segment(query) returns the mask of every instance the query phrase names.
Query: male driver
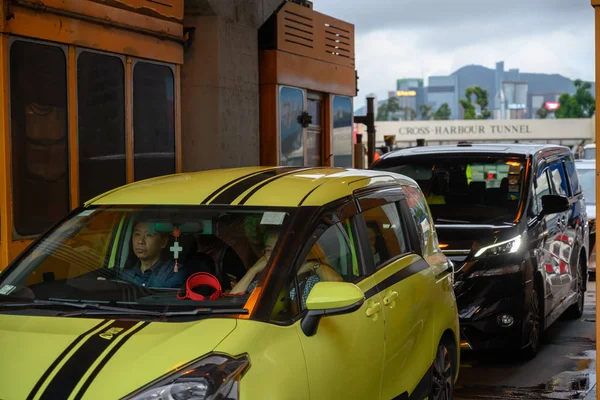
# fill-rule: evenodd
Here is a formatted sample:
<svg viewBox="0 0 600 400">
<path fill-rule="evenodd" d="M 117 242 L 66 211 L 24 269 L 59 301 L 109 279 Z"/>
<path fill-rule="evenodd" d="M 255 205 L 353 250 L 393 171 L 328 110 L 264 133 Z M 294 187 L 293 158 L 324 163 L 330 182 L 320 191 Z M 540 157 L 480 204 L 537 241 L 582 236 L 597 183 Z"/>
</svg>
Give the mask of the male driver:
<svg viewBox="0 0 600 400">
<path fill-rule="evenodd" d="M 145 222 L 137 222 L 134 228 L 132 239 L 132 245 L 134 254 L 138 258 L 138 262 L 131 268 L 125 270 L 120 277 L 141 286 L 157 288 L 182 288 L 185 281 L 186 275 L 181 264 L 178 264 L 177 272 L 175 269 L 175 263 L 171 260 L 160 260 L 161 250 L 168 245 L 168 235 L 158 233 L 153 229 L 153 225 Z"/>
</svg>

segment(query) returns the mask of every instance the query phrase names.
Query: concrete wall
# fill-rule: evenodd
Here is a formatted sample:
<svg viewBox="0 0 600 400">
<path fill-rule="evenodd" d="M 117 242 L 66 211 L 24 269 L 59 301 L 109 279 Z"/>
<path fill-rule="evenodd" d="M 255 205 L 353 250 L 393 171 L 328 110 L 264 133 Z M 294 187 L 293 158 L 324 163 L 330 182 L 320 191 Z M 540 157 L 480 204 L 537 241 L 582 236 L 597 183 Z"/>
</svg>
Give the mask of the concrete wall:
<svg viewBox="0 0 600 400">
<path fill-rule="evenodd" d="M 259 164 L 259 91 L 258 64 L 258 29 L 283 1 L 281 0 L 185 0 L 185 10 L 184 27 L 196 27 L 193 43 L 186 51 L 184 64 L 182 68 L 182 123 L 183 171 L 194 171 L 225 167 L 235 167 Z"/>
</svg>

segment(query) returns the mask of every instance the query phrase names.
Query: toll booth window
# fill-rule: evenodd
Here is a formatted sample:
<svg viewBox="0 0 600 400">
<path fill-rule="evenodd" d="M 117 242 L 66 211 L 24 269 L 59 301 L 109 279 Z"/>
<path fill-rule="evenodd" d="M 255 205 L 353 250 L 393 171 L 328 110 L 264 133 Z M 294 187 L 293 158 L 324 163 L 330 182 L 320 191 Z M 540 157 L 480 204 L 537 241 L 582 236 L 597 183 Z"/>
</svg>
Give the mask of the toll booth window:
<svg viewBox="0 0 600 400">
<path fill-rule="evenodd" d="M 134 139 L 134 180 L 140 180 L 175 173 L 176 168 L 175 159 L 175 131 L 174 108 L 174 76 L 172 70 L 167 66 L 143 62 L 138 62 L 134 65 L 133 74 L 133 117 Z"/>
<path fill-rule="evenodd" d="M 10 116 L 12 167 L 12 186 L 15 237 L 20 237 L 41 234 L 69 212 L 68 119 L 67 98 L 66 59 L 64 50 L 59 47 L 39 44 L 19 40 L 11 44 L 10 51 Z"/>
<path fill-rule="evenodd" d="M 86 201 L 104 192 L 125 184 L 126 180 L 125 135 L 125 110 L 124 67 L 121 58 L 102 54 L 85 51 L 79 55 L 77 62 L 78 124 L 79 162 L 79 180 L 80 200 Z"/>
<path fill-rule="evenodd" d="M 302 115 L 304 108 L 304 94 L 302 90 L 288 87 L 281 87 L 279 99 L 280 125 L 280 165 L 288 166 L 305 165 L 304 154 L 304 131 L 303 126 L 298 122 L 298 117 Z"/>
<path fill-rule="evenodd" d="M 352 99 L 344 96 L 334 96 L 333 103 L 333 133 L 332 137 L 333 161 L 335 167 L 342 167 L 351 168 L 353 165 L 352 153 L 353 143 L 353 124 Z"/>
</svg>

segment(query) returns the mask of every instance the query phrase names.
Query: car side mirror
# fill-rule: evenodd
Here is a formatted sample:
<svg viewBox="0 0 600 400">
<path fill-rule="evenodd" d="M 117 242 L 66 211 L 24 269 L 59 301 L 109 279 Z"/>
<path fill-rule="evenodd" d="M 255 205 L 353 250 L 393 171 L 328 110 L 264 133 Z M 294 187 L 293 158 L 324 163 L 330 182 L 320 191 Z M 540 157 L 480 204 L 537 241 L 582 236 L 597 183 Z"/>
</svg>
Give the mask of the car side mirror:
<svg viewBox="0 0 600 400">
<path fill-rule="evenodd" d="M 309 337 L 315 335 L 318 329 L 319 323 L 322 317 L 327 316 L 340 315 L 350 313 L 359 309 L 365 301 L 365 296 L 361 289 L 352 283 L 342 282 L 318 282 L 312 289 L 306 301 L 306 306 L 308 311 L 301 323 L 301 327 L 304 333 Z"/>
<path fill-rule="evenodd" d="M 564 212 L 568 211 L 570 207 L 569 201 L 567 197 L 559 195 L 543 195 L 542 198 L 542 216 Z"/>
</svg>

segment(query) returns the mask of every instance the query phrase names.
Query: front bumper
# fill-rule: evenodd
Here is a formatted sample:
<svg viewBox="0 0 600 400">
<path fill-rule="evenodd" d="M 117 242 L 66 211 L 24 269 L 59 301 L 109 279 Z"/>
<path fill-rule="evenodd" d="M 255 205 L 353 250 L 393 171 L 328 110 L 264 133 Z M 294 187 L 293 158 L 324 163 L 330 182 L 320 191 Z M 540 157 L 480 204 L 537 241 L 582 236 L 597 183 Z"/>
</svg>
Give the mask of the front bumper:
<svg viewBox="0 0 600 400">
<path fill-rule="evenodd" d="M 466 350 L 490 350 L 495 349 L 518 348 L 522 346 L 521 340 L 523 328 L 523 321 L 526 316 L 525 297 L 526 290 L 522 272 L 512 274 L 477 278 L 469 278 L 462 281 L 457 281 L 455 285 L 461 333 L 461 349 Z M 511 322 L 506 323 L 507 319 Z"/>
</svg>

